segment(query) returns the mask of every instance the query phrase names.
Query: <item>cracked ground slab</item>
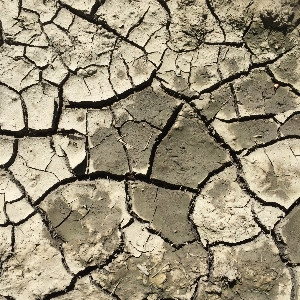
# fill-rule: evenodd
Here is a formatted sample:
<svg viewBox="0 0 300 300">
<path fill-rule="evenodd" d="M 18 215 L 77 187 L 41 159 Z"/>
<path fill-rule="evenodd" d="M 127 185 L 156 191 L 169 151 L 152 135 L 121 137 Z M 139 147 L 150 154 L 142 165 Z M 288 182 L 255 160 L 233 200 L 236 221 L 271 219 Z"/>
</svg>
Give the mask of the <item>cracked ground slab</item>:
<svg viewBox="0 0 300 300">
<path fill-rule="evenodd" d="M 300 300 L 299 204 L 300 162 L 300 83 L 299 79 L 300 5 L 298 0 L 83 0 L 0 0 L 0 299 L 19 300 L 79 299 L 144 300 L 184 299 L 189 300 Z"/>
</svg>

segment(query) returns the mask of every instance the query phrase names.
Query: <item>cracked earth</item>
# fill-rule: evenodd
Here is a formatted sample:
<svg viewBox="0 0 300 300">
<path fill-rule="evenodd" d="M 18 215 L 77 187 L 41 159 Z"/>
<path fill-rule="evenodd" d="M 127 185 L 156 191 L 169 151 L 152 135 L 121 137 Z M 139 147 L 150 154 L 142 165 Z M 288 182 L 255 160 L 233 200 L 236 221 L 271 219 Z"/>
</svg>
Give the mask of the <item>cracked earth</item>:
<svg viewBox="0 0 300 300">
<path fill-rule="evenodd" d="M 0 300 L 56 300 L 160 300 L 164 299 L 209 300 L 300 300 L 300 2 L 295 0 L 32 0 L 0 0 Z"/>
</svg>

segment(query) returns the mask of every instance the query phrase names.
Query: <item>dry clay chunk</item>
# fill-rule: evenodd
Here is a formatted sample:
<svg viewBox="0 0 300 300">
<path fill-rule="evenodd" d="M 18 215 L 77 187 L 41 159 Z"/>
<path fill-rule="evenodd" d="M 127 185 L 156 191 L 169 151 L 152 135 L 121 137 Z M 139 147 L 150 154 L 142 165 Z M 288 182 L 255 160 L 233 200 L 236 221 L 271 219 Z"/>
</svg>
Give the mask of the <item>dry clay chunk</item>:
<svg viewBox="0 0 300 300">
<path fill-rule="evenodd" d="M 28 218 L 28 216 L 34 213 L 34 209 L 30 204 L 27 199 L 26 200 L 25 198 L 18 201 L 11 203 L 7 203 L 6 206 L 6 212 L 8 219 L 12 222 L 17 223 L 27 218 Z"/>
<path fill-rule="evenodd" d="M 8 163 L 12 158 L 16 149 L 16 145 L 17 141 L 13 138 L 8 137 L 4 136 L 0 136 L 0 165 L 4 165 Z M 0 110 L 1 112 L 1 107 Z"/>
<path fill-rule="evenodd" d="M 277 131 L 278 127 L 273 119 L 256 119 L 254 120 L 244 121 L 240 121 L 227 123 L 219 120 L 215 120 L 212 124 L 213 127 L 224 140 L 233 150 L 238 151 L 271 141 L 276 140 L 277 136 Z"/>
<path fill-rule="evenodd" d="M 233 2 L 226 0 L 215 0 L 211 1 L 213 9 L 221 22 L 222 27 L 226 36 L 226 42 L 242 42 L 244 33 L 251 21 L 253 16 L 253 1 L 249 0 L 237 0 Z"/>
<path fill-rule="evenodd" d="M 289 118 L 280 128 L 280 133 L 284 136 L 300 136 L 300 115 L 297 113 Z"/>
<path fill-rule="evenodd" d="M 28 128 L 36 130 L 43 130 L 52 129 L 54 126 L 54 117 L 59 100 L 58 99 L 58 88 L 45 82 L 40 83 L 32 86 L 25 90 L 22 94 L 27 110 L 28 116 Z"/>
<path fill-rule="evenodd" d="M 276 227 L 276 231 L 279 235 L 284 244 L 285 254 L 288 259 L 291 263 L 300 264 L 300 252 L 299 245 L 300 239 L 298 227 L 300 222 L 300 211 L 299 206 L 296 206 Z"/>
<path fill-rule="evenodd" d="M 6 260 L 10 257 L 12 256 L 13 246 L 13 227 L 9 225 L 10 226 L 4 227 L 0 227 L 1 240 L 0 241 L 0 259 L 1 263 Z"/>
<path fill-rule="evenodd" d="M 292 48 L 294 44 L 287 34 L 280 31 L 271 29 L 266 27 L 261 18 L 255 18 L 251 23 L 250 27 L 244 37 L 244 41 L 246 42 L 248 48 L 251 52 L 253 54 L 252 59 L 253 63 L 262 63 L 268 61 L 273 60 L 279 56 L 279 55 L 283 54 Z"/>
<path fill-rule="evenodd" d="M 287 139 L 285 140 L 279 141 L 269 146 L 263 148 L 259 148 L 248 155 L 241 157 L 241 161 L 244 172 L 244 177 L 248 183 L 251 190 L 255 193 L 262 199 L 267 202 L 271 202 L 276 203 L 288 209 L 300 196 L 299 186 L 300 178 L 300 169 L 299 165 L 300 155 L 300 139 Z"/>
<path fill-rule="evenodd" d="M 22 57 L 24 53 L 24 46 L 12 46 L 5 44 L 0 47 L 0 81 L 6 85 L 10 86 L 10 87 L 19 92 L 21 90 L 34 84 L 38 83 L 39 79 L 39 70 L 29 61 Z"/>
<path fill-rule="evenodd" d="M 236 119 L 237 117 L 234 101 L 234 96 L 230 87 L 228 84 L 226 84 L 211 92 L 213 93 L 206 93 L 202 94 L 199 98 L 193 101 L 192 102 L 196 109 L 200 111 L 201 115 L 205 117 L 209 121 L 217 117 L 218 119 L 225 120 Z"/>
<path fill-rule="evenodd" d="M 251 211 L 251 199 L 241 188 L 237 182 L 237 173 L 235 167 L 229 167 L 217 175 L 213 176 L 202 190 L 200 194 L 196 199 L 194 210 L 191 218 L 197 227 L 201 240 L 203 244 L 218 242 L 236 243 L 250 238 L 256 235 L 260 232 L 260 229 L 254 221 Z"/>
<path fill-rule="evenodd" d="M 112 28 L 124 36 L 128 36 L 129 39 L 141 46 L 145 46 L 149 41 L 150 37 L 154 35 L 158 30 L 167 24 L 168 18 L 167 13 L 160 4 L 160 3 L 154 0 L 135 1 L 125 0 L 112 0 L 106 1 L 99 8 L 96 13 L 99 21 L 105 22 Z M 159 47 L 159 41 L 156 41 L 156 46 Z"/>
<path fill-rule="evenodd" d="M 86 161 L 86 137 L 80 134 L 73 134 L 69 133 L 71 134 L 62 135 L 58 134 L 53 136 L 53 141 L 56 153 L 60 158 L 65 157 L 65 159 L 67 159 L 69 167 L 74 170 L 77 166 L 79 166 L 85 159 Z"/>
<path fill-rule="evenodd" d="M 127 97 L 127 98 L 116 103 L 112 107 L 115 118 L 114 122 L 116 127 L 121 127 L 125 122 L 129 120 L 133 120 L 139 122 L 145 121 L 155 127 L 159 129 L 163 129 L 172 114 L 175 110 L 182 102 L 176 98 L 169 95 L 163 91 L 158 81 L 154 80 L 151 86 L 146 88 Z"/>
<path fill-rule="evenodd" d="M 62 259 L 59 249 L 54 246 L 54 243 L 41 218 L 39 215 L 35 215 L 23 224 L 18 226 L 15 230 L 15 239 L 14 254 L 11 259 L 5 262 L 2 267 L 2 271 L 0 279 L 0 294 L 12 297 L 17 300 L 21 300 L 25 299 L 32 300 L 39 299 L 51 292 L 60 291 L 66 288 L 69 284 L 72 277 L 63 266 Z"/>
<path fill-rule="evenodd" d="M 197 277 L 208 275 L 208 268 L 206 263 L 207 257 L 207 253 L 199 243 L 195 242 L 185 245 L 177 250 L 173 248 L 159 237 L 148 232 L 139 224 L 134 223 L 125 229 L 125 244 L 130 246 L 134 249 L 134 253 L 124 253 L 105 267 L 96 271 L 92 272 L 93 279 L 109 292 L 113 292 L 121 299 L 134 299 L 141 300 L 151 296 L 149 299 L 191 299 L 194 292 L 194 283 Z M 134 236 L 140 237 L 136 240 Z M 137 251 L 138 248 L 141 252 Z"/>
<path fill-rule="evenodd" d="M 121 241 L 120 227 L 125 225 L 129 222 L 130 217 L 125 208 L 125 195 L 124 184 L 107 180 L 97 180 L 93 182 L 85 181 L 76 182 L 61 186 L 56 190 L 48 195 L 41 204 L 40 207 L 47 213 L 49 220 L 62 240 L 62 245 L 67 263 L 70 269 L 75 273 L 83 269 L 88 266 L 102 263 L 119 248 Z"/>
<path fill-rule="evenodd" d="M 271 231 L 274 227 L 274 225 L 278 223 L 285 215 L 285 213 L 280 209 L 276 207 L 271 206 L 262 204 L 257 201 L 253 201 L 252 206 L 252 212 L 256 218 L 256 222 L 260 223 L 266 230 Z"/>
<path fill-rule="evenodd" d="M 0 194 L 3 194 L 5 198 L 5 202 L 10 202 L 14 201 L 19 200 L 25 195 L 19 186 L 15 181 L 9 172 L 6 171 L 2 169 L 0 169 Z"/>
<path fill-rule="evenodd" d="M 80 68 L 85 68 L 92 65 L 99 65 L 108 66 L 110 59 L 110 52 L 114 47 L 116 37 L 111 33 L 108 32 L 100 26 L 98 26 L 84 19 L 77 16 L 74 16 L 71 26 L 65 31 L 52 23 L 45 25 L 44 29 L 53 48 L 59 52 L 63 62 L 67 67 L 73 71 L 77 71 Z M 77 94 L 81 89 L 76 89 Z M 108 82 L 107 77 L 106 82 Z"/>
<path fill-rule="evenodd" d="M 268 74 L 262 69 L 257 69 L 250 72 L 248 76 L 240 78 L 234 81 L 233 85 L 237 100 L 238 110 L 241 117 L 257 115 L 274 114 L 278 114 L 299 109 L 300 101 L 300 97 L 296 96 L 288 87 L 279 87 L 276 91 L 274 88 L 274 84 Z"/>
<path fill-rule="evenodd" d="M 171 38 L 169 44 L 171 48 L 177 51 L 182 50 L 193 50 L 203 42 L 214 42 L 216 43 L 224 41 L 224 36 L 218 22 L 210 11 L 205 0 L 186 1 L 184 0 L 172 0 L 167 2 L 172 16 L 171 20 L 170 29 Z"/>
<path fill-rule="evenodd" d="M 72 299 L 77 300 L 114 300 L 115 298 L 94 285 L 89 278 L 89 277 L 85 276 L 85 277 L 78 279 L 76 282 L 74 289 L 63 295 L 56 297 L 57 300 L 68 300 Z"/>
<path fill-rule="evenodd" d="M 148 123 L 144 122 L 137 123 L 129 121 L 124 124 L 121 129 L 121 135 L 126 145 L 129 160 L 131 165 L 132 171 L 139 173 L 146 174 L 148 170 L 149 166 L 151 151 L 156 139 L 161 132 L 155 128 L 151 127 Z"/>
<path fill-rule="evenodd" d="M 141 218 L 149 222 L 152 228 L 161 233 L 161 235 L 175 244 L 181 244 L 195 239 L 196 238 L 191 225 L 188 220 L 189 206 L 192 199 L 192 195 L 186 192 L 170 190 L 157 187 L 156 186 L 140 182 L 131 182 L 132 202 L 132 210 Z"/>
<path fill-rule="evenodd" d="M 234 47 L 230 46 L 226 47 L 222 47 L 215 45 L 209 45 L 203 44 L 196 49 L 187 53 L 178 53 L 169 49 L 167 49 L 163 58 L 161 66 L 158 71 L 158 77 L 162 79 L 163 85 L 167 88 L 189 97 L 200 95 L 198 94 L 216 86 L 220 80 L 223 80 L 234 75 L 247 71 L 250 65 L 250 56 L 246 49 L 242 48 L 238 50 Z"/>
<path fill-rule="evenodd" d="M 185 53 L 181 54 L 181 53 L 178 54 L 174 51 L 167 49 L 163 58 L 163 62 L 158 72 L 158 76 L 163 79 L 163 85 L 172 90 L 183 94 L 187 96 L 195 96 L 200 92 L 215 85 L 221 78 L 218 72 L 218 62 L 219 46 L 211 45 L 201 45 L 198 49 L 191 52 L 187 55 Z M 208 60 L 210 63 L 206 64 Z"/>
<path fill-rule="evenodd" d="M 300 58 L 299 51 L 299 47 L 295 47 L 294 49 L 282 57 L 280 59 L 270 66 L 271 71 L 272 71 L 275 76 L 275 78 L 279 80 L 280 81 L 291 84 L 299 93 L 300 89 L 300 82 L 299 77 L 300 71 L 299 56 Z"/>
<path fill-rule="evenodd" d="M 19 140 L 18 153 L 14 162 L 9 168 L 15 177 L 24 187 L 31 199 L 35 201 L 43 194 L 55 184 L 61 180 L 72 177 L 74 176 L 69 170 L 66 162 L 63 157 L 59 157 L 54 150 L 52 146 L 52 139 L 49 137 L 28 137 Z"/>
<path fill-rule="evenodd" d="M 154 160 L 152 171 L 152 177 L 161 180 L 174 184 L 187 186 L 193 188 L 197 188 L 198 184 L 204 180 L 210 172 L 220 167 L 224 164 L 229 161 L 229 156 L 209 135 L 205 126 L 188 106 L 184 106 L 175 123 L 167 135 L 158 146 Z"/>
<path fill-rule="evenodd" d="M 22 104 L 21 96 L 4 85 L 0 85 L 0 130 L 14 131 L 19 131 L 25 128 L 23 111 Z"/>
<path fill-rule="evenodd" d="M 129 171 L 128 163 L 124 147 L 126 143 L 118 133 L 117 129 L 113 125 L 113 117 L 111 111 L 105 108 L 104 109 L 94 110 L 88 110 L 87 123 L 89 154 L 89 171 L 91 172 L 104 171 L 116 174 L 124 174 Z"/>
<path fill-rule="evenodd" d="M 31 11 L 32 12 L 22 9 L 19 12 L 18 17 L 14 18 L 13 23 L 9 23 L 5 24 L 5 38 L 9 43 L 16 44 L 23 44 L 32 46 L 43 47 L 47 47 L 48 45 L 47 37 L 43 31 L 40 23 L 38 14 Z"/>
<path fill-rule="evenodd" d="M 246 244 L 231 247 L 227 246 L 217 246 L 212 248 L 213 258 L 213 262 L 212 275 L 209 281 L 204 281 L 199 283 L 198 294 L 197 300 L 201 300 L 205 299 L 214 300 L 242 299 L 269 300 L 290 300 L 292 288 L 292 284 L 289 270 L 281 260 L 276 246 L 271 237 L 263 235 Z"/>
<path fill-rule="evenodd" d="M 73 131 L 77 131 L 77 132 L 82 134 L 86 134 L 87 124 L 86 125 L 87 119 L 87 110 L 85 109 L 78 109 L 66 108 L 62 111 L 59 122 L 58 127 L 60 130 L 69 131 L 67 130 Z"/>
<path fill-rule="evenodd" d="M 49 0 L 45 1 L 41 0 L 23 0 L 22 3 L 22 7 L 23 7 L 29 10 L 35 11 L 39 16 L 39 18 L 42 23 L 47 22 L 48 22 L 52 19 L 55 14 L 57 10 L 57 1 L 55 0 Z"/>
</svg>

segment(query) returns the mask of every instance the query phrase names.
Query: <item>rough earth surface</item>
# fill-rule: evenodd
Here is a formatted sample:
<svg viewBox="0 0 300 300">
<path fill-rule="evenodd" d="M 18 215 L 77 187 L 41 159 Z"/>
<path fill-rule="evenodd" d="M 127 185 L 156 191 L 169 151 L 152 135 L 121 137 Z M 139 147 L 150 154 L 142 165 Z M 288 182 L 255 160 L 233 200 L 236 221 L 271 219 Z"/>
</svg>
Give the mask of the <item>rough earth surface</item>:
<svg viewBox="0 0 300 300">
<path fill-rule="evenodd" d="M 177 300 L 300 300 L 300 24 L 300 2 L 296 0 L 74 0 L 0 0 L 0 299 L 15 300 Z"/>
</svg>

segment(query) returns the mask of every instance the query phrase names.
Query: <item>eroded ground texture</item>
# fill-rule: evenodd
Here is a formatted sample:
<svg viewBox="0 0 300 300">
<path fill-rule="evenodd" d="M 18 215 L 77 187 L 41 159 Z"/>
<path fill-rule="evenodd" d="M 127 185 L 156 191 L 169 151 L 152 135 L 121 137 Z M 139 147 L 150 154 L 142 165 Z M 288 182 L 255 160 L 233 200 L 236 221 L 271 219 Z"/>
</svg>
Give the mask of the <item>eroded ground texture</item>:
<svg viewBox="0 0 300 300">
<path fill-rule="evenodd" d="M 300 2 L 296 0 L 6 0 L 0 0 L 0 300 L 74 300 L 160 300 L 164 299 L 211 300 L 300 300 Z"/>
</svg>

